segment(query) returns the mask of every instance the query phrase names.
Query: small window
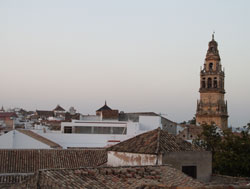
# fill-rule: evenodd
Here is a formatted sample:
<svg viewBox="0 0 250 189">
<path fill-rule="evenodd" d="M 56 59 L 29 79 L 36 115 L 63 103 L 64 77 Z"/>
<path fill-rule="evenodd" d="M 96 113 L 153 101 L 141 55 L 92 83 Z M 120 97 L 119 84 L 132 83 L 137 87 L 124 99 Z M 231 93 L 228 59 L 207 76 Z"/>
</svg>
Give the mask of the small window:
<svg viewBox="0 0 250 189">
<path fill-rule="evenodd" d="M 94 127 L 94 132 L 92 133 L 97 134 L 111 134 L 111 127 Z"/>
<path fill-rule="evenodd" d="M 209 63 L 209 70 L 212 70 L 213 68 L 213 63 Z"/>
<path fill-rule="evenodd" d="M 196 179 L 197 177 L 197 167 L 195 166 L 182 166 L 182 172 L 188 175 L 189 176 L 190 176 Z"/>
<path fill-rule="evenodd" d="M 75 129 L 75 133 L 79 133 L 90 134 L 92 133 L 92 127 L 90 126 L 83 126 L 85 127 L 80 126 L 76 126 Z"/>
<path fill-rule="evenodd" d="M 202 81 L 202 88 L 203 88 L 207 87 L 205 85 L 205 78 L 203 78 Z"/>
<path fill-rule="evenodd" d="M 213 82 L 214 88 L 217 88 L 217 78 L 215 76 L 214 80 L 214 84 Z"/>
<path fill-rule="evenodd" d="M 210 78 L 209 77 L 207 83 L 208 81 L 207 86 L 207 88 L 211 88 L 212 86 L 212 79 Z"/>
<path fill-rule="evenodd" d="M 64 128 L 64 133 L 72 133 L 72 127 L 67 126 L 65 127 Z"/>
<path fill-rule="evenodd" d="M 126 134 L 127 132 L 127 128 L 125 127 L 114 127 L 112 128 L 113 134 Z"/>
</svg>

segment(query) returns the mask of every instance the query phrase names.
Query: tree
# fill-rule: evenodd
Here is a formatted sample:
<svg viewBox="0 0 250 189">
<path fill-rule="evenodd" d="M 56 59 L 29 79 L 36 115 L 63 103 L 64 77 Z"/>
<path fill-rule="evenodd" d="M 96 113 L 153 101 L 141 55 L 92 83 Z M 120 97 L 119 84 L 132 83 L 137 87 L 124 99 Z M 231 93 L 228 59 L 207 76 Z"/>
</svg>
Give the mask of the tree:
<svg viewBox="0 0 250 189">
<path fill-rule="evenodd" d="M 207 150 L 212 152 L 212 154 L 213 170 L 217 169 L 216 168 L 217 161 L 215 157 L 217 156 L 216 152 L 220 150 L 220 147 L 222 138 L 220 133 L 215 125 L 210 125 L 204 124 L 202 125 L 201 125 L 203 129 L 202 133 L 200 135 L 199 134 L 197 139 L 193 140 L 193 143 Z"/>
<path fill-rule="evenodd" d="M 230 129 L 225 130 L 221 132 L 219 130 L 216 126 L 212 125 L 202 125 L 203 131 L 195 141 L 194 139 L 194 143 L 212 152 L 213 173 L 235 176 L 245 176 L 250 177 L 250 124 L 249 122 L 239 134 L 239 132 L 235 133 Z"/>
<path fill-rule="evenodd" d="M 192 119 L 187 122 L 190 124 L 194 124 L 195 126 L 196 122 L 196 117 L 193 117 Z"/>
</svg>

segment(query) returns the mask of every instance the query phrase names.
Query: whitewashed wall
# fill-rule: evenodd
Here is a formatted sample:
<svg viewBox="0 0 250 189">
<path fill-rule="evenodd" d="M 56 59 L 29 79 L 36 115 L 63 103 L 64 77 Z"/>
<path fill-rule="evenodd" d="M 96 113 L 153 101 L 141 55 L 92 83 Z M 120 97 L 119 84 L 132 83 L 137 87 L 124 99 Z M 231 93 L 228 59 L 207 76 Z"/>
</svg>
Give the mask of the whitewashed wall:
<svg viewBox="0 0 250 189">
<path fill-rule="evenodd" d="M 109 144 L 108 141 L 113 140 L 124 141 L 134 136 L 124 135 L 119 135 L 99 134 L 74 134 L 68 133 L 70 134 L 58 133 L 47 133 L 39 132 L 38 134 L 60 145 L 64 148 L 73 147 L 105 147 Z"/>
<path fill-rule="evenodd" d="M 50 146 L 47 145 L 24 134 L 17 131 L 17 130 L 13 130 L 1 136 L 0 137 L 0 149 L 50 149 Z"/>
<path fill-rule="evenodd" d="M 161 117 L 157 116 L 139 116 L 139 118 L 140 130 L 144 130 L 148 131 L 151 130 L 159 128 L 157 127 L 162 127 L 161 122 Z"/>
<path fill-rule="evenodd" d="M 157 160 L 157 155 L 146 154 L 142 154 L 132 153 L 122 152 L 108 151 L 108 156 L 107 165 L 110 166 L 131 166 L 150 165 L 154 165 L 158 164 L 161 165 L 162 163 L 162 155 L 158 156 L 158 163 Z"/>
</svg>

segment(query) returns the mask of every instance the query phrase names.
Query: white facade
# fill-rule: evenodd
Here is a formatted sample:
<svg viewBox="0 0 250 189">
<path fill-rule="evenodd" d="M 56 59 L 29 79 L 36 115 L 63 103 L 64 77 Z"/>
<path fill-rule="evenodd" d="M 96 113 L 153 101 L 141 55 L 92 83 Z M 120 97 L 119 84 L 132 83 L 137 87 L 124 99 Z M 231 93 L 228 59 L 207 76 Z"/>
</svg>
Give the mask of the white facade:
<svg viewBox="0 0 250 189">
<path fill-rule="evenodd" d="M 52 133 L 47 132 L 45 133 L 41 132 L 37 133 L 42 136 L 51 140 L 60 145 L 64 148 L 77 147 L 105 147 L 116 144 L 123 141 L 145 132 L 152 130 L 156 128 L 161 127 L 160 116 L 140 116 L 139 122 L 112 121 L 100 121 L 92 120 L 87 118 L 83 120 L 74 120 L 71 122 L 61 122 L 61 129 L 60 133 L 56 132 Z M 71 127 L 71 133 L 65 133 L 65 127 Z M 119 132 L 117 134 L 115 130 Z"/>
<path fill-rule="evenodd" d="M 49 146 L 22 133 L 16 130 L 12 130 L 7 133 L 0 136 L 0 149 L 51 149 L 50 146 Z"/>
<path fill-rule="evenodd" d="M 139 116 L 140 131 L 141 130 L 145 130 L 150 131 L 148 130 L 158 129 L 156 128 L 161 127 L 161 117 L 159 116 Z"/>
<path fill-rule="evenodd" d="M 128 139 L 140 134 L 154 129 L 160 126 L 161 127 L 158 116 L 140 116 L 140 122 L 109 121 L 105 121 L 88 120 L 74 120 L 71 122 L 62 122 L 61 127 L 61 131 L 51 131 L 40 125 L 35 127 L 32 131 L 38 134 L 43 137 L 48 139 L 60 145 L 65 149 L 75 147 L 87 147 L 92 148 L 101 147 L 105 147 L 113 145 Z M 14 133 L 10 132 L 0 137 L 0 148 L 34 148 L 38 149 L 45 148 L 50 148 L 50 147 L 36 140 L 17 131 Z M 71 127 L 71 133 L 65 133 L 65 127 Z M 15 136 L 13 140 L 13 136 Z"/>
<path fill-rule="evenodd" d="M 91 121 L 89 120 L 94 121 L 101 121 L 101 116 L 95 115 L 80 115 L 80 120 L 88 120 Z"/>
</svg>

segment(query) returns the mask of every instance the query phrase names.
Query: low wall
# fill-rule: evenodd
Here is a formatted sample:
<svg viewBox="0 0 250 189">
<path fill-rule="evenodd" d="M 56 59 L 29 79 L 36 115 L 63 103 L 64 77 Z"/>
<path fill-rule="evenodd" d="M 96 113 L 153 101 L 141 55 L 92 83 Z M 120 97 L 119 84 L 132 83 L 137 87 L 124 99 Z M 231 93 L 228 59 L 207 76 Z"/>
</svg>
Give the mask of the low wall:
<svg viewBox="0 0 250 189">
<path fill-rule="evenodd" d="M 108 154 L 108 158 L 107 165 L 110 166 L 131 166 L 150 165 L 161 165 L 162 163 L 162 158 L 161 156 L 146 154 L 141 154 L 133 153 L 121 152 L 109 151 Z"/>
</svg>

